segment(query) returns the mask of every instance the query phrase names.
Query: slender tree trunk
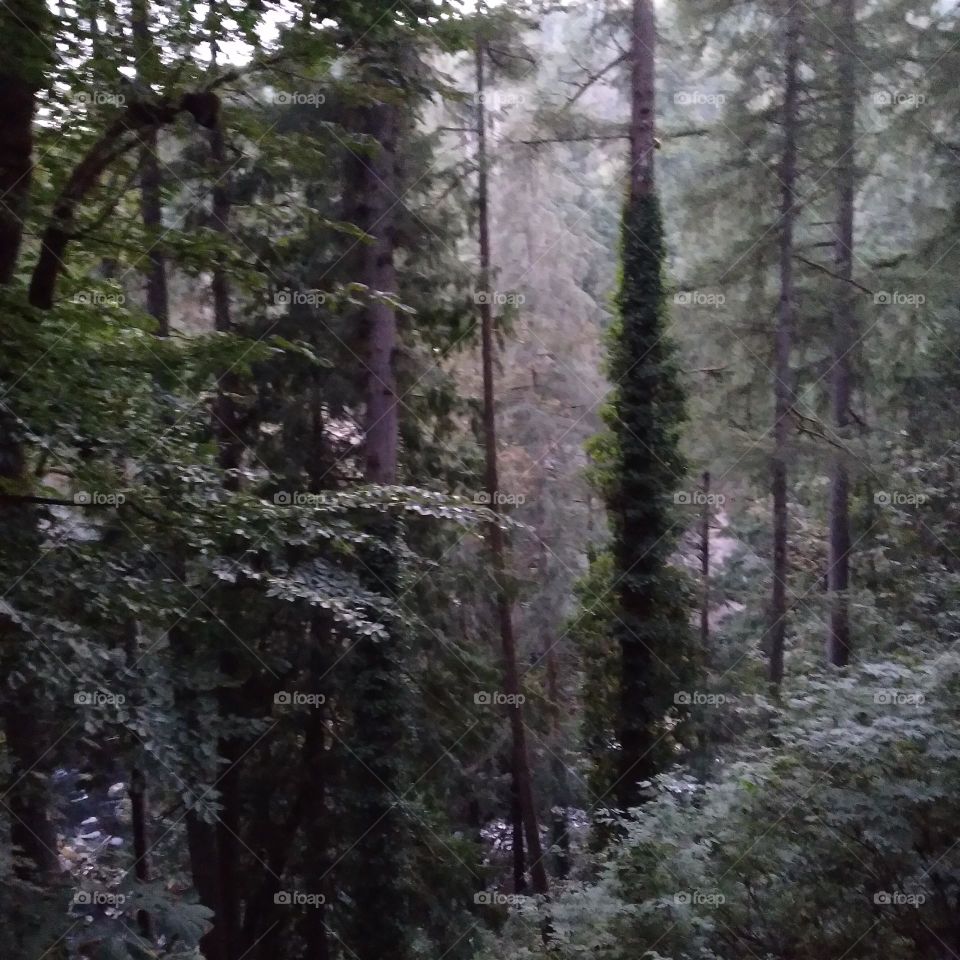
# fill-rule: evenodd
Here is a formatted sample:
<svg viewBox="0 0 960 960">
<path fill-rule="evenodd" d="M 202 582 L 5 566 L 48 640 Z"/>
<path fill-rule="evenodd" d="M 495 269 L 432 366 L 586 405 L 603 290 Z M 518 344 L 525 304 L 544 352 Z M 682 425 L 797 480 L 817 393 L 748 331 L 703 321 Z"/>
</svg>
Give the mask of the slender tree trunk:
<svg viewBox="0 0 960 960">
<path fill-rule="evenodd" d="M 158 130 L 154 127 L 145 131 L 142 138 L 143 144 L 140 166 L 140 202 L 142 221 L 147 235 L 149 268 L 146 273 L 146 296 L 147 312 L 158 322 L 157 333 L 163 337 L 169 336 L 169 312 L 166 261 L 160 245 L 163 230 L 162 215 L 162 180 L 158 155 Z M 152 82 L 156 60 L 156 52 L 151 34 L 148 0 L 133 0 L 131 7 L 133 41 L 138 79 L 145 86 Z"/>
<path fill-rule="evenodd" d="M 505 548 L 503 530 L 495 519 L 489 526 L 488 536 L 497 595 L 496 601 L 504 666 L 505 692 L 510 699 L 507 707 L 510 719 L 512 750 L 512 776 L 523 822 L 532 888 L 536 894 L 546 894 L 549 889 L 533 791 L 521 698 L 521 691 L 511 605 L 506 579 Z M 490 296 L 480 297 L 483 386 L 483 415 L 486 495 L 489 506 L 494 513 L 500 513 L 495 412 L 493 318 Z M 488 156 L 486 143 L 485 80 L 485 58 L 483 44 L 478 42 L 476 50 L 477 129 L 478 141 L 478 207 L 481 289 L 489 294 L 491 282 L 491 259 L 488 200 Z"/>
<path fill-rule="evenodd" d="M 352 649 L 354 714 L 356 740 L 352 803 L 359 832 L 352 858 L 364 867 L 353 886 L 356 922 L 349 947 L 362 960 L 404 960 L 409 951 L 408 895 L 403 870 L 406 846 L 403 815 L 397 801 L 401 786 L 405 707 L 403 639 L 396 625 L 390 625 L 387 638 L 360 637 Z M 399 408 L 394 365 L 399 343 L 395 308 L 378 295 L 396 295 L 394 206 L 401 195 L 397 154 L 403 108 L 394 102 L 377 102 L 360 110 L 361 129 L 375 146 L 371 155 L 353 155 L 357 194 L 350 199 L 358 203 L 353 221 L 374 239 L 362 247 L 360 276 L 372 295 L 364 311 L 366 341 L 365 478 L 369 483 L 389 485 L 398 482 Z M 364 560 L 373 587 L 395 597 L 399 590 L 399 565 L 395 559 L 378 553 Z M 389 546 L 398 536 L 397 523 L 387 516 L 373 526 L 372 533 Z"/>
<path fill-rule="evenodd" d="M 0 205 L 0 285 L 10 283 L 17 265 L 32 181 L 33 124 L 35 109 L 35 96 L 41 84 L 45 67 L 46 5 L 40 0 L 22 0 L 8 9 L 0 8 L 0 35 L 4 36 L 5 50 L 0 69 L 0 194 L 4 201 Z"/>
<path fill-rule="evenodd" d="M 157 322 L 157 335 L 163 337 L 169 335 L 166 261 L 155 245 L 162 230 L 161 175 L 157 153 L 158 133 L 155 128 L 144 133 L 140 169 L 140 210 L 149 245 L 148 256 L 150 265 L 146 273 L 146 310 Z M 130 792 L 136 879 L 141 883 L 148 883 L 151 877 L 148 790 L 145 773 L 135 766 L 130 775 Z M 156 65 L 156 54 L 150 27 L 148 0 L 133 0 L 131 7 L 131 23 L 138 80 L 148 86 Z M 152 920 L 148 911 L 140 910 L 137 914 L 137 921 L 141 934 L 148 942 L 152 942 L 153 928 Z M 137 632 L 134 626 L 131 641 L 131 654 Z M 102 44 L 98 33 L 93 36 L 97 47 Z"/>
<path fill-rule="evenodd" d="M 42 0 L 25 0 L 15 6 L 0 5 L 0 30 L 5 46 L 0 75 L 0 285 L 10 284 L 15 276 L 29 199 L 33 165 L 33 125 L 36 95 L 47 67 L 47 9 Z M 52 772 L 45 701 L 37 683 L 28 680 L 14 691 L 6 684 L 1 704 L 10 776 L 4 792 L 10 820 L 10 841 L 23 858 L 16 871 L 21 878 L 44 888 L 53 882 L 58 874 L 57 833 L 50 812 L 47 782 Z M 39 554 L 41 544 L 35 508 L 27 503 L 0 504 L 0 542 L 7 558 L 15 558 L 27 568 Z M 0 479 L 8 493 L 19 489 L 28 494 L 32 485 L 26 453 L 16 416 L 4 405 L 0 406 Z M 34 642 L 11 615 L 0 614 L 0 649 L 3 676 L 30 676 L 29 649 Z M 8 601 L 17 602 L 3 585 Z"/>
<path fill-rule="evenodd" d="M 134 855 L 135 859 L 135 876 L 139 884 L 146 884 L 151 880 L 150 857 L 150 848 L 148 836 L 148 810 L 145 778 L 141 770 L 134 768 L 131 773 L 130 786 L 131 811 Z M 149 911 L 139 910 L 137 914 L 137 922 L 142 936 L 150 943 L 153 939 L 153 927 Z"/>
<path fill-rule="evenodd" d="M 367 370 L 365 428 L 365 477 L 369 483 L 391 484 L 396 482 L 399 434 L 399 408 L 393 359 L 397 348 L 397 325 L 394 307 L 381 299 L 372 299 L 366 310 L 367 338 L 366 366 Z M 361 226 L 373 235 L 373 242 L 365 245 L 363 251 L 362 274 L 372 294 L 397 292 L 391 213 L 397 179 L 395 167 L 399 116 L 393 104 L 379 103 L 367 108 L 371 135 L 379 145 L 378 153 L 364 162 L 367 193 L 363 205 Z"/>
<path fill-rule="evenodd" d="M 545 657 L 551 740 L 551 770 L 554 789 L 551 826 L 551 839 L 554 850 L 554 871 L 558 879 L 565 880 L 569 876 L 570 856 L 570 838 L 568 818 L 569 790 L 567 767 L 562 754 L 563 748 L 561 725 L 561 695 L 556 657 L 552 642 L 548 642 Z"/>
<path fill-rule="evenodd" d="M 630 172 L 629 177 L 631 198 L 645 197 L 654 194 L 655 109 L 656 22 L 653 0 L 634 0 L 632 15 L 631 64 Z"/>
<path fill-rule="evenodd" d="M 852 285 L 856 175 L 854 152 L 857 96 L 856 56 L 856 0 L 840 0 L 837 56 L 840 103 L 837 118 L 838 229 L 834 252 L 834 270 L 839 279 L 834 314 L 834 349 L 832 375 L 832 411 L 837 438 L 842 442 L 849 439 L 852 380 L 852 353 L 855 343 L 855 289 Z M 830 594 L 830 617 L 826 648 L 827 661 L 836 666 L 847 665 L 850 655 L 850 634 L 848 593 L 851 541 L 848 468 L 845 450 L 835 449 L 832 455 L 829 499 L 829 543 L 827 581 Z"/>
<path fill-rule="evenodd" d="M 241 883 L 240 838 L 242 830 L 242 764 L 248 745 L 240 738 L 230 737 L 220 740 L 217 751 L 227 764 L 219 782 L 221 809 L 216 827 L 221 913 L 219 917 L 226 956 L 231 960 L 241 955 Z M 213 426 L 218 448 L 218 462 L 225 472 L 224 488 L 234 493 L 240 486 L 237 470 L 241 465 L 244 447 L 235 397 L 240 385 L 238 376 L 229 369 L 218 377 Z M 219 115 L 208 133 L 213 184 L 211 192 L 213 230 L 224 237 L 228 234 L 231 209 L 224 135 L 222 121 Z M 215 330 L 224 333 L 233 331 L 229 283 L 223 252 L 217 252 L 211 282 Z M 239 688 L 229 685 L 220 690 L 219 699 L 221 714 L 239 722 L 246 713 L 245 685 Z M 221 656 L 221 671 L 226 678 L 237 677 L 242 667 L 232 638 L 228 638 Z"/>
<path fill-rule="evenodd" d="M 704 498 L 701 520 L 700 544 L 701 586 L 700 622 L 700 634 L 701 654 L 706 660 L 709 655 L 710 632 L 709 627 L 710 593 L 710 531 L 712 515 L 710 500 L 710 488 L 711 476 L 709 471 L 704 471 L 702 477 L 702 491 Z"/>
<path fill-rule="evenodd" d="M 794 280 L 793 273 L 794 233 L 797 169 L 797 139 L 799 84 L 798 72 L 800 39 L 802 21 L 801 0 L 789 0 L 786 24 L 785 51 L 784 98 L 782 117 L 783 142 L 780 175 L 782 187 L 780 217 L 780 292 L 774 343 L 774 382 L 775 418 L 773 434 L 774 448 L 771 460 L 771 490 L 773 502 L 773 583 L 767 637 L 769 655 L 768 676 L 771 683 L 778 686 L 783 678 L 787 611 L 788 549 L 788 513 L 787 464 L 789 441 L 789 411 L 793 398 L 791 355 L 794 318 Z"/>
</svg>

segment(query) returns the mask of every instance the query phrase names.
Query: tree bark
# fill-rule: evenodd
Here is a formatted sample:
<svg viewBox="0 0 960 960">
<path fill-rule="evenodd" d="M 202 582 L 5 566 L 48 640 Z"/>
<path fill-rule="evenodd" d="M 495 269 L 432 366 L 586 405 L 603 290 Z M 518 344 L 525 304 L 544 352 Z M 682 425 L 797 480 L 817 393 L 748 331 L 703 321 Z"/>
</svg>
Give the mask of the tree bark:
<svg viewBox="0 0 960 960">
<path fill-rule="evenodd" d="M 630 167 L 630 193 L 633 198 L 651 195 L 654 191 L 655 112 L 656 23 L 653 0 L 634 0 L 632 15 L 632 30 L 630 54 L 631 72 Z"/>
<path fill-rule="evenodd" d="M 834 270 L 839 280 L 834 311 L 832 387 L 832 412 L 837 439 L 842 442 L 849 439 L 850 413 L 852 386 L 852 354 L 855 344 L 855 290 L 853 283 L 854 211 L 856 176 L 854 152 L 857 96 L 856 83 L 856 0 L 840 0 L 837 57 L 840 102 L 837 117 L 836 165 L 838 180 L 838 224 L 834 255 Z M 827 578 L 830 606 L 826 654 L 829 663 L 836 666 L 846 666 L 850 657 L 849 591 L 851 542 L 848 465 L 845 451 L 837 448 L 832 453 L 829 500 L 829 542 Z"/>
<path fill-rule="evenodd" d="M 797 142 L 799 83 L 798 73 L 800 38 L 802 23 L 801 0 L 789 0 L 785 38 L 784 96 L 782 116 L 783 142 L 780 170 L 781 196 L 779 245 L 780 292 L 774 341 L 774 385 L 775 416 L 773 434 L 774 448 L 770 463 L 773 506 L 773 582 L 767 634 L 768 654 L 768 680 L 778 687 L 783 677 L 787 611 L 788 549 L 788 497 L 789 411 L 793 396 L 791 357 L 794 317 L 794 277 L 793 273 L 794 233 L 797 169 Z"/>
<path fill-rule="evenodd" d="M 710 531 L 711 521 L 710 488 L 711 475 L 709 471 L 704 471 L 702 475 L 702 489 L 704 500 L 701 518 L 700 543 L 701 587 L 700 622 L 700 632 L 701 654 L 706 660 L 709 654 L 710 631 L 709 626 L 710 594 Z"/>
<path fill-rule="evenodd" d="M 151 880 L 150 857 L 150 848 L 148 836 L 148 810 L 145 778 L 141 770 L 134 768 L 131 773 L 130 782 L 130 792 L 133 844 L 135 863 L 135 876 L 139 884 L 146 884 Z M 149 912 L 145 910 L 137 910 L 137 921 L 141 934 L 150 944 L 153 939 L 153 926 Z"/>
<path fill-rule="evenodd" d="M 146 273 L 146 296 L 147 312 L 157 320 L 159 336 L 169 336 L 169 312 L 166 265 L 166 259 L 160 246 L 163 229 L 162 218 L 162 179 L 158 154 L 158 132 L 155 127 L 145 131 L 142 138 L 143 148 L 140 164 L 140 198 L 141 216 L 147 235 L 149 268 Z M 133 0 L 131 5 L 133 42 L 139 82 L 146 87 L 152 82 L 156 55 L 150 29 L 148 2 L 144 0 Z"/>
<path fill-rule="evenodd" d="M 359 834 L 352 857 L 365 868 L 357 873 L 353 891 L 356 923 L 348 946 L 360 960 L 404 960 L 409 951 L 408 895 L 402 866 L 405 855 L 405 831 L 402 812 L 397 802 L 401 782 L 405 707 L 403 643 L 396 624 L 390 624 L 386 638 L 360 637 L 352 651 L 355 737 L 353 803 Z M 394 365 L 398 346 L 397 318 L 393 305 L 382 297 L 397 295 L 395 219 L 392 212 L 401 195 L 397 154 L 403 107 L 392 100 L 364 106 L 359 112 L 359 127 L 373 146 L 373 154 L 354 154 L 355 224 L 373 239 L 361 251 L 360 273 L 370 295 L 364 311 L 366 379 L 365 392 L 365 478 L 368 483 L 389 485 L 398 482 L 399 406 Z M 364 560 L 371 586 L 395 598 L 399 590 L 399 565 L 395 559 L 379 553 Z M 386 546 L 398 537 L 397 523 L 386 516 L 370 530 Z M 389 83 L 375 67 L 371 67 L 372 84 Z M 377 56 L 393 56 L 393 50 L 380 50 Z"/>
<path fill-rule="evenodd" d="M 13 9 L 0 5 L 0 32 L 6 43 L 0 74 L 0 250 L 0 285 L 10 285 L 16 273 L 29 198 L 33 164 L 33 124 L 36 94 L 42 83 L 47 66 L 47 7 L 41 0 L 26 0 Z M 53 883 L 58 873 L 57 834 L 50 812 L 50 801 L 46 784 L 52 771 L 45 701 L 37 683 L 29 681 L 15 691 L 5 687 L 1 708 L 11 776 L 4 791 L 10 816 L 10 841 L 23 858 L 16 871 L 21 878 L 42 887 Z M 25 570 L 39 554 L 41 545 L 35 507 L 26 503 L 8 502 L 0 505 L 0 540 L 6 553 L 22 562 Z M 19 488 L 26 494 L 33 486 L 19 425 L 14 413 L 5 406 L 0 407 L 0 478 L 9 492 Z M 0 614 L 0 648 L 4 675 L 31 675 L 26 653 L 32 639 L 11 614 Z"/>
<path fill-rule="evenodd" d="M 547 689 L 551 738 L 551 770 L 554 789 L 551 820 L 551 840 L 554 851 L 554 872 L 559 880 L 566 880 L 569 874 L 570 860 L 570 837 L 568 817 L 569 795 L 568 770 L 562 754 L 563 748 L 561 725 L 561 711 L 559 675 L 553 643 L 549 642 L 545 653 Z"/>
<path fill-rule="evenodd" d="M 368 482 L 380 484 L 395 484 L 397 475 L 399 431 L 399 412 L 394 365 L 397 337 L 396 313 L 392 305 L 379 297 L 383 293 L 396 294 L 397 285 L 394 258 L 393 218 L 390 212 L 396 200 L 396 140 L 398 132 L 398 110 L 393 104 L 377 103 L 367 109 L 368 131 L 379 147 L 374 155 L 363 160 L 366 191 L 361 208 L 361 227 L 373 236 L 373 241 L 363 246 L 361 270 L 362 275 L 372 297 L 366 309 L 367 339 L 366 360 L 367 372 L 365 426 L 365 476 Z"/>
<path fill-rule="evenodd" d="M 523 822 L 532 888 L 536 894 L 547 894 L 549 889 L 533 791 L 525 728 L 511 604 L 507 583 L 504 536 L 498 519 L 494 519 L 488 528 L 504 669 L 504 681 L 511 732 L 513 791 L 517 797 Z M 496 514 L 500 513 L 495 403 L 493 321 L 491 299 L 488 295 L 480 297 L 482 366 L 483 376 L 483 417 L 486 495 L 489 508 Z M 478 213 L 481 290 L 489 295 L 491 280 L 491 252 L 489 222 L 488 154 L 486 141 L 485 80 L 485 57 L 483 44 L 478 41 L 475 54 L 476 69 L 478 157 Z"/>
<path fill-rule="evenodd" d="M 40 0 L 21 0 L 14 10 L 0 9 L 0 32 L 5 40 L 5 51 L 0 73 L 0 171 L 0 283 L 7 284 L 12 280 L 18 260 L 29 200 L 33 166 L 33 123 L 35 111 L 35 96 L 40 86 L 45 68 L 46 5 Z"/>
</svg>

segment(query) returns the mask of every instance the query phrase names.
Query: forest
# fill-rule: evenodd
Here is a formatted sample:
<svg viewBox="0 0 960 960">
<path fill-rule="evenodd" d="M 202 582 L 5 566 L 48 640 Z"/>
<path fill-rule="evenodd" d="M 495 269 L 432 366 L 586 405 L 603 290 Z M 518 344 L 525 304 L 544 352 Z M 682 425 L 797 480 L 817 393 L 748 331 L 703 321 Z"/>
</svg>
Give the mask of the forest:
<svg viewBox="0 0 960 960">
<path fill-rule="evenodd" d="M 960 111 L 960 4 L 945 0 L 0 0 L 0 960 L 960 960 L 960 294 Z"/>
</svg>

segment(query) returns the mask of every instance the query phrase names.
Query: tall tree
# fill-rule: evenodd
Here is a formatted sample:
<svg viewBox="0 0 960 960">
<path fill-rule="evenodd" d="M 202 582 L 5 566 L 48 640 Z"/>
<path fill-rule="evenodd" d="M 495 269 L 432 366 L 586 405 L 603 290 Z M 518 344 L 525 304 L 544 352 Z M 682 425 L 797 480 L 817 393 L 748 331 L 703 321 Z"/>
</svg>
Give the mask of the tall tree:
<svg viewBox="0 0 960 960">
<path fill-rule="evenodd" d="M 841 0 L 839 7 L 840 18 L 836 51 L 839 102 L 836 121 L 837 225 L 834 253 L 834 268 L 838 282 L 833 313 L 833 360 L 831 378 L 831 401 L 834 429 L 841 445 L 848 437 L 852 391 L 852 355 L 855 345 L 855 306 L 856 290 L 853 284 L 854 214 L 856 184 L 857 62 L 857 0 Z M 832 452 L 829 500 L 829 540 L 827 584 L 830 595 L 830 614 L 826 650 L 828 662 L 836 666 L 847 665 L 850 655 L 849 603 L 851 531 L 847 453 L 840 446 Z"/>
<path fill-rule="evenodd" d="M 140 163 L 140 195 L 141 215 L 147 239 L 146 303 L 147 311 L 157 322 L 159 336 L 169 335 L 169 304 L 166 263 L 162 247 L 163 220 L 162 215 L 162 180 L 158 150 L 159 133 L 156 127 L 150 127 L 141 134 L 143 144 Z M 148 0 L 133 0 L 131 6 L 133 47 L 138 81 L 145 90 L 149 90 L 151 84 L 157 81 L 158 56 L 151 32 L 150 6 Z"/>
<path fill-rule="evenodd" d="M 382 960 L 406 957 L 408 948 L 402 811 L 399 805 L 404 715 L 404 642 L 395 624 L 386 639 L 371 636 L 359 639 L 350 654 L 355 678 L 355 722 L 357 774 L 353 781 L 358 835 L 355 853 L 366 866 L 354 885 L 356 925 L 350 946 L 361 960 Z M 397 280 L 395 258 L 397 206 L 404 190 L 399 181 L 398 142 L 403 122 L 402 109 L 390 88 L 402 69 L 395 45 L 377 53 L 392 59 L 383 73 L 374 63 L 365 76 L 374 87 L 371 101 L 358 109 L 357 129 L 366 140 L 363 152 L 353 152 L 350 203 L 354 205 L 352 220 L 367 235 L 360 256 L 360 281 L 365 285 L 367 299 L 362 318 L 365 342 L 364 479 L 371 484 L 394 485 L 398 480 L 399 408 L 395 363 L 399 346 L 396 310 Z M 381 555 L 365 559 L 374 584 L 396 598 L 401 584 L 398 559 Z M 393 521 L 386 519 L 377 530 L 385 541 L 395 545 L 398 532 Z M 377 58 L 371 51 L 367 53 L 370 64 Z"/>
<path fill-rule="evenodd" d="M 663 264 L 665 253 L 662 219 L 654 180 L 656 27 L 653 0 L 633 0 L 630 51 L 630 146 L 627 197 L 621 225 L 621 280 L 617 298 L 618 320 L 612 362 L 614 389 L 610 418 L 616 446 L 609 506 L 613 531 L 614 578 L 618 607 L 614 629 L 620 652 L 617 795 L 622 810 L 638 805 L 644 795 L 640 785 L 661 770 L 671 752 L 664 747 L 668 736 L 665 720 L 693 664 L 686 595 L 669 563 L 676 530 L 670 505 L 676 485 L 684 475 L 684 462 L 679 450 L 679 426 L 684 418 L 684 401 L 667 329 L 664 301 Z"/>
<path fill-rule="evenodd" d="M 780 170 L 781 193 L 779 227 L 779 297 L 774 339 L 774 363 L 773 378 L 774 404 L 773 451 L 770 463 L 771 492 L 773 501 L 773 548 L 772 591 L 766 640 L 768 647 L 768 678 L 772 684 L 779 685 L 783 677 L 787 613 L 787 597 L 789 566 L 788 547 L 788 470 L 790 415 L 794 392 L 791 358 L 794 318 L 794 231 L 796 215 L 797 141 L 799 102 L 799 63 L 803 12 L 800 0 L 789 0 L 785 20 L 784 78 L 781 128 L 783 137 Z"/>
<path fill-rule="evenodd" d="M 57 832 L 50 812 L 49 779 L 53 772 L 47 713 L 41 682 L 29 667 L 29 659 L 38 642 L 12 605 L 16 601 L 15 586 L 41 557 L 41 540 L 36 509 L 27 501 L 35 485 L 24 448 L 23 425 L 5 396 L 0 402 L 0 493 L 0 535 L 8 562 L 2 591 L 6 600 L 0 613 L 0 664 L 6 681 L 0 700 L 9 765 L 5 804 L 10 816 L 10 842 L 16 853 L 20 877 L 42 886 L 53 882 L 57 873 Z M 0 69 L 0 284 L 6 288 L 15 278 L 28 207 L 33 169 L 33 128 L 37 92 L 43 84 L 49 60 L 49 14 L 43 0 L 30 0 L 16 6 L 0 5 L 0 30 L 9 46 Z M 3 316 L 4 342 L 11 345 L 6 328 L 11 318 Z M 19 905 L 25 921 L 27 904 Z"/>
<path fill-rule="evenodd" d="M 504 536 L 499 517 L 495 516 L 488 528 L 488 535 L 504 670 L 505 692 L 510 699 L 507 706 L 510 720 L 512 794 L 515 798 L 523 825 L 533 891 L 541 895 L 549 892 L 533 788 L 527 744 L 510 593 L 507 580 Z M 480 266 L 480 302 L 483 397 L 483 425 L 486 499 L 491 510 L 498 515 L 501 508 L 499 487 L 494 370 L 494 322 L 491 298 L 492 281 L 489 200 L 489 162 L 487 142 L 486 83 L 486 50 L 482 38 L 478 38 L 475 55 L 477 158 L 478 182 L 477 198 Z M 515 879 L 524 872 L 515 828 L 514 859 Z"/>
</svg>

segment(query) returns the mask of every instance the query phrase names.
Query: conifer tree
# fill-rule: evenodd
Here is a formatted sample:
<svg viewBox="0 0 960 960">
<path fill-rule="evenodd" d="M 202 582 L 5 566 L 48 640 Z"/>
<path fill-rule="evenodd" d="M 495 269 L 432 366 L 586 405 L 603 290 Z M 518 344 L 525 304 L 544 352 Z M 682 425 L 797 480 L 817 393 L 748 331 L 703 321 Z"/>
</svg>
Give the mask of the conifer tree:
<svg viewBox="0 0 960 960">
<path fill-rule="evenodd" d="M 677 528 L 670 511 L 674 492 L 685 471 L 679 447 L 680 426 L 684 418 L 684 400 L 669 335 L 664 300 L 664 232 L 654 178 L 655 124 L 655 21 L 652 0 L 634 0 L 631 45 L 631 108 L 629 186 L 621 224 L 621 277 L 617 300 L 618 319 L 611 363 L 615 393 L 610 410 L 610 422 L 617 446 L 608 501 L 613 532 L 614 580 L 619 609 L 613 628 L 620 651 L 619 766 L 616 792 L 622 809 L 633 807 L 644 797 L 639 785 L 662 770 L 667 758 L 665 716 L 675 708 L 675 693 L 682 690 L 694 661 L 688 621 L 688 597 L 669 561 Z"/>
</svg>

